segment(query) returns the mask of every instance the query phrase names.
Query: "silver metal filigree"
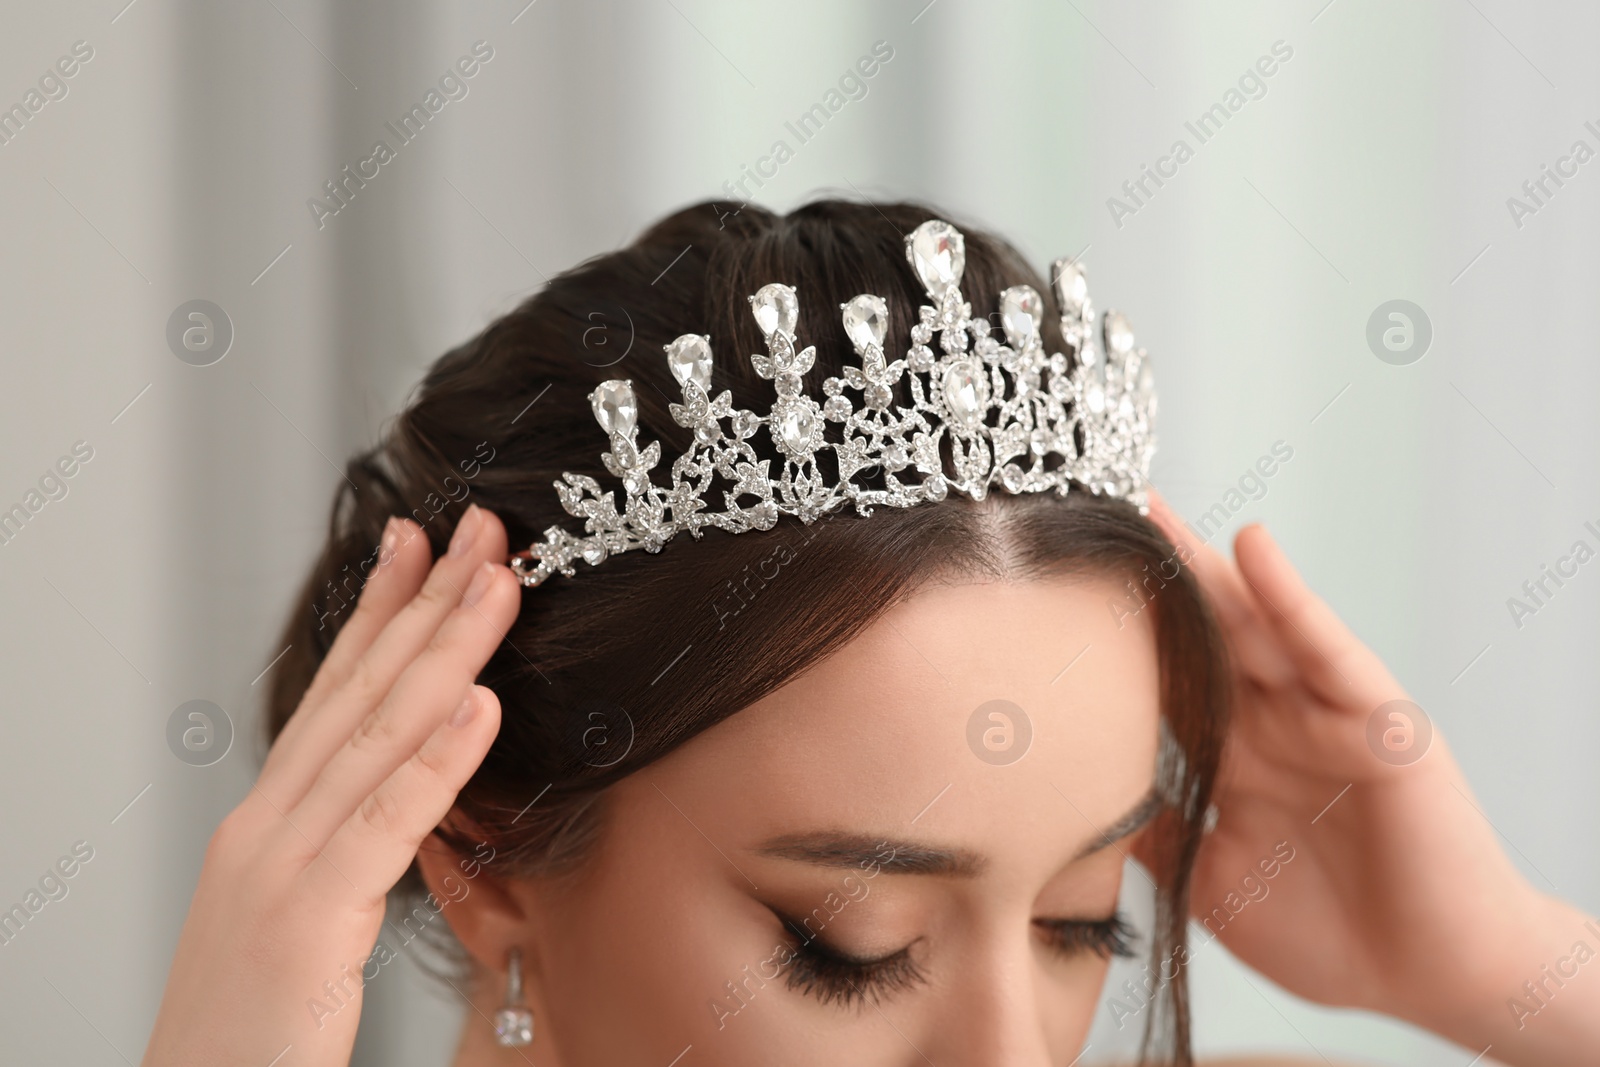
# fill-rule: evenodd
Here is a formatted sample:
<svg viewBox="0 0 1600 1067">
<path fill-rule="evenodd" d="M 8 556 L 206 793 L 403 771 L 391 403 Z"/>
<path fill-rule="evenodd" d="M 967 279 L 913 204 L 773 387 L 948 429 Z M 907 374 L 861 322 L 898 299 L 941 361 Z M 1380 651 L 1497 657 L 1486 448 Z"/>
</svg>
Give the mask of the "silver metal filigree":
<svg viewBox="0 0 1600 1067">
<path fill-rule="evenodd" d="M 1027 284 L 1000 294 L 1000 335 L 961 297 L 965 242 L 958 229 L 941 220 L 929 220 L 906 237 L 907 256 L 928 295 L 904 356 L 889 360 L 885 347 L 889 310 L 883 298 L 865 293 L 840 306 L 842 323 L 861 362 L 824 381 L 822 402 L 805 393 L 800 383 L 815 361 L 814 347 L 797 348 L 798 293 L 788 285 L 772 282 L 748 298 L 768 352 L 749 356 L 758 376 L 773 383 L 776 397 L 766 416 L 734 406 L 731 390 L 710 397 L 712 358 L 709 337 L 687 333 L 665 346 L 670 369 L 683 391 L 683 402 L 668 406 L 674 421 L 693 432 L 693 444 L 671 465 L 669 486 L 657 485 L 650 473 L 661 461 L 660 441 L 638 445 L 637 406 L 630 379 L 607 380 L 588 395 L 596 418 L 612 447 L 600 456 L 607 471 L 624 483 L 624 508 L 591 477 L 566 471 L 554 487 L 566 512 L 585 521 L 584 537 L 552 525 L 541 540 L 510 559 L 524 586 L 537 586 L 553 573 L 574 576 L 578 559 L 596 566 L 613 554 L 641 548 L 655 553 L 682 531 L 698 538 L 707 526 L 735 533 L 771 529 L 782 514 L 810 523 L 849 501 L 864 518 L 877 506 L 910 507 L 959 493 L 981 500 L 994 485 L 1009 493 L 1081 490 L 1128 500 L 1145 513 L 1156 401 L 1149 362 L 1124 315 L 1108 309 L 1097 331 L 1082 264 L 1058 258 L 1050 272 L 1068 353 L 1044 353 L 1042 297 Z M 781 467 L 775 478 L 749 441 L 764 429 L 776 448 Z M 838 479 L 831 482 L 816 461 L 822 451 L 834 453 Z M 894 389 L 905 378 L 911 406 L 893 404 Z M 881 489 L 854 480 L 862 470 L 881 475 Z M 719 488 L 723 510 L 710 509 Z"/>
</svg>

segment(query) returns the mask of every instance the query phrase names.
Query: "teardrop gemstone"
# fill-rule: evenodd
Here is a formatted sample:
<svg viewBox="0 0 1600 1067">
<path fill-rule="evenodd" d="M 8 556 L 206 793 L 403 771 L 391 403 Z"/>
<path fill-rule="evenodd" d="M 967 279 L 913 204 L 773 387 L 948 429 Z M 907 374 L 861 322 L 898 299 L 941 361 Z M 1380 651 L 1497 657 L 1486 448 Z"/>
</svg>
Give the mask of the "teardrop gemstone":
<svg viewBox="0 0 1600 1067">
<path fill-rule="evenodd" d="M 1085 271 L 1081 264 L 1069 259 L 1062 258 L 1054 261 L 1052 270 L 1054 291 L 1059 305 L 1064 315 L 1076 316 L 1080 312 L 1088 296 Z"/>
<path fill-rule="evenodd" d="M 887 332 L 888 310 L 884 298 L 870 294 L 861 294 L 842 306 L 842 321 L 847 334 L 858 351 L 864 350 L 870 345 L 882 347 Z"/>
<path fill-rule="evenodd" d="M 1133 331 L 1130 322 L 1122 313 L 1115 311 L 1106 311 L 1103 325 L 1106 345 L 1108 349 L 1119 354 L 1125 354 L 1132 349 L 1134 341 Z"/>
<path fill-rule="evenodd" d="M 1145 363 L 1140 371 L 1137 383 L 1137 389 L 1142 399 L 1154 396 L 1154 378 L 1150 363 Z"/>
<path fill-rule="evenodd" d="M 764 335 L 769 337 L 778 331 L 793 341 L 798 314 L 797 296 L 793 287 L 779 283 L 771 283 L 762 287 L 750 299 L 756 320 Z"/>
<path fill-rule="evenodd" d="M 925 289 L 936 299 L 942 298 L 946 290 L 959 284 L 964 268 L 964 239 L 961 233 L 948 223 L 935 219 L 922 223 L 907 239 L 907 255 Z"/>
<path fill-rule="evenodd" d="M 683 386 L 692 380 L 704 391 L 709 391 L 711 386 L 712 356 L 708 338 L 702 335 L 686 334 L 679 337 L 665 347 L 670 369 L 676 380 Z"/>
<path fill-rule="evenodd" d="M 982 417 L 988 405 L 989 387 L 987 378 L 980 367 L 968 359 L 960 359 L 951 363 L 945 371 L 943 379 L 943 393 L 946 405 L 953 417 L 966 427 L 975 426 Z"/>
<path fill-rule="evenodd" d="M 1001 320 L 1007 340 L 1011 347 L 1020 351 L 1038 334 L 1043 315 L 1042 301 L 1038 293 L 1029 286 L 1023 285 L 1009 288 L 1002 292 L 1000 299 Z"/>
<path fill-rule="evenodd" d="M 620 434 L 626 437 L 635 426 L 637 414 L 637 406 L 630 379 L 615 379 L 604 382 L 589 394 L 594 415 L 601 428 L 609 434 Z"/>
</svg>

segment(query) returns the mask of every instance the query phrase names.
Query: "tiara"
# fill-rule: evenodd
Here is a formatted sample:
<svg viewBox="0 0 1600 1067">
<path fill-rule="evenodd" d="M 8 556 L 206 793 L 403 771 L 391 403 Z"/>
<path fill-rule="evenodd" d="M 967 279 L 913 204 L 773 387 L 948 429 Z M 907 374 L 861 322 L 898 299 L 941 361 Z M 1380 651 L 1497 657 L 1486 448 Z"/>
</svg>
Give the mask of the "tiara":
<svg viewBox="0 0 1600 1067">
<path fill-rule="evenodd" d="M 608 379 L 587 395 L 595 417 L 611 444 L 600 458 L 627 493 L 622 511 L 593 477 L 567 472 L 553 483 L 566 512 L 584 520 L 585 537 L 555 525 L 509 562 L 524 586 L 537 586 L 554 572 L 573 577 L 577 559 L 594 566 L 615 554 L 640 548 L 656 553 L 682 531 L 698 539 L 706 526 L 737 533 L 772 529 L 781 514 L 796 516 L 808 525 L 849 500 L 864 518 L 877 506 L 910 507 L 958 492 L 981 500 L 993 484 L 1011 493 L 1081 490 L 1127 500 L 1147 514 L 1146 482 L 1155 440 L 1150 427 L 1156 406 L 1151 369 L 1125 315 L 1110 309 L 1101 317 L 1098 346 L 1083 267 L 1072 259 L 1056 259 L 1051 274 L 1068 355 L 1044 353 L 1041 296 L 1027 284 L 1010 287 L 1000 295 L 1001 340 L 986 317 L 973 318 L 959 288 L 964 268 L 964 236 L 943 220 L 929 220 L 906 237 L 907 257 L 928 295 L 904 357 L 889 362 L 884 348 L 889 317 L 884 298 L 866 293 L 840 305 L 843 326 L 861 362 L 824 381 L 822 402 L 802 390 L 802 378 L 814 365 L 815 347 L 795 348 L 799 296 L 789 284 L 769 283 L 747 299 L 769 351 L 749 356 L 758 376 L 774 383 L 776 398 L 766 416 L 734 406 L 729 389 L 711 399 L 712 353 L 708 335 L 685 334 L 664 346 L 670 370 L 682 388 L 683 403 L 668 404 L 675 423 L 694 432 L 689 450 L 672 463 L 670 488 L 656 485 L 650 473 L 661 460 L 660 440 L 638 446 L 637 403 L 630 379 Z M 749 441 L 764 426 L 781 457 L 782 472 L 775 480 Z M 831 450 L 837 474 L 831 483 L 816 457 Z M 891 402 L 903 376 L 913 401 L 909 407 Z M 708 510 L 714 482 L 720 481 L 724 511 Z M 855 476 L 880 472 L 882 489 L 858 484 Z M 826 423 L 839 424 L 837 440 L 827 440 Z"/>
</svg>

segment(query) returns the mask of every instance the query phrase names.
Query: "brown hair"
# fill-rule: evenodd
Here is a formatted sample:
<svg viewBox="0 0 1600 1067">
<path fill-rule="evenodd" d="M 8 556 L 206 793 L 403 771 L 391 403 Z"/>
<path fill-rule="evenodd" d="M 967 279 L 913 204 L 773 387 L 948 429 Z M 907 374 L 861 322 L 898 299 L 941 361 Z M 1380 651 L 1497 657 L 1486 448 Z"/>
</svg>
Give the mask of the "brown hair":
<svg viewBox="0 0 1600 1067">
<path fill-rule="evenodd" d="M 486 837 L 506 870 L 533 875 L 577 863 L 600 827 L 605 787 L 775 690 L 843 644 L 930 578 L 957 573 L 1020 580 L 1065 572 L 1127 577 L 1155 614 L 1167 741 L 1158 784 L 1171 803 L 1155 826 L 1157 920 L 1150 965 L 1165 981 L 1146 1020 L 1145 1053 L 1190 1063 L 1185 941 L 1190 875 L 1212 786 L 1226 717 L 1226 654 L 1198 585 L 1159 530 L 1128 503 L 1075 490 L 1065 495 L 992 493 L 982 505 L 954 494 L 941 504 L 877 509 L 869 520 L 843 509 L 809 526 L 786 516 L 769 532 L 736 536 L 711 528 L 700 539 L 678 536 L 659 554 L 631 551 L 527 591 L 520 616 L 479 680 L 496 691 L 504 708 L 500 736 L 457 803 L 472 836 L 440 831 L 464 855 Z M 274 737 L 300 699 L 345 617 L 390 514 L 414 517 L 439 555 L 469 498 L 504 519 L 514 550 L 554 523 L 581 533 L 581 522 L 563 511 L 551 484 L 568 470 L 606 478 L 598 460 L 606 444 L 585 396 L 604 379 L 627 377 L 634 382 L 641 444 L 660 439 L 665 457 L 656 480 L 690 440 L 666 406 L 682 397 L 661 348 L 683 332 L 708 333 L 717 356 L 711 395 L 730 387 L 737 404 L 761 410 L 772 386 L 757 377 L 747 356 L 766 349 L 744 297 L 769 281 L 784 281 L 799 291 L 799 342 L 817 347 L 807 393 L 857 359 L 837 319 L 839 304 L 865 292 L 889 302 L 889 338 L 906 338 L 926 297 L 904 257 L 904 236 L 926 219 L 949 216 L 920 204 L 818 200 L 781 216 L 749 204 L 705 202 L 669 215 L 624 249 L 583 262 L 437 361 L 377 447 L 350 460 L 335 499 L 328 541 L 293 611 L 283 642 L 293 646 L 274 678 L 269 720 Z M 1010 244 L 952 219 L 967 237 L 962 292 L 979 311 L 997 308 L 1001 289 L 1026 282 L 1045 295 L 1045 350 L 1066 351 L 1049 287 Z M 750 443 L 778 461 L 764 433 Z M 415 868 L 399 892 L 419 890 Z M 910 403 L 903 379 L 895 400 Z"/>
</svg>

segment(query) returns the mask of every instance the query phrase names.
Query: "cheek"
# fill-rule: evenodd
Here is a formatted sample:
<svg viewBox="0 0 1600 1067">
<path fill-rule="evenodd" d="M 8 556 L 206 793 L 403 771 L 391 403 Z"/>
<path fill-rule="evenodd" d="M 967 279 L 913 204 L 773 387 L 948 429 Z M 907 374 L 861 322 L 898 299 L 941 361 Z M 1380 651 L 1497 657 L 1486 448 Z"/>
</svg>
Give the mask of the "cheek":
<svg viewBox="0 0 1600 1067">
<path fill-rule="evenodd" d="M 1070 963 L 1047 961 L 1042 969 L 1045 975 L 1040 984 L 1039 1016 L 1051 1028 L 1051 1045 L 1060 1062 L 1067 1062 L 1084 1044 L 1095 1021 L 1095 1014 L 1112 962 L 1091 955 L 1087 955 Z"/>
<path fill-rule="evenodd" d="M 1112 966 L 1119 963 L 1117 983 L 1128 965 L 1141 966 L 1153 932 L 1134 917 L 1138 909 L 1122 907 L 1121 891 L 1126 869 L 1121 854 L 1110 848 L 1083 861 L 1069 878 L 1047 887 L 1034 903 L 1035 916 L 1105 916 L 1120 911 L 1132 927 L 1130 942 L 1136 955 L 1133 959 L 1103 958 L 1089 952 L 1064 957 L 1042 941 L 1037 942 L 1035 956 L 1040 994 L 1039 1017 L 1051 1027 L 1052 1046 L 1057 1052 L 1080 1049 L 1095 1019 L 1094 1014 Z"/>
<path fill-rule="evenodd" d="M 686 1045 L 695 1044 L 698 1063 L 700 1049 L 720 1044 L 728 1025 L 719 1033 L 713 999 L 728 996 L 723 983 L 740 976 L 745 963 L 756 964 L 773 950 L 738 933 L 750 925 L 727 888 L 724 873 L 704 858 L 723 863 L 703 838 L 691 841 L 639 810 L 646 797 L 619 806 L 625 816 L 610 822 L 580 881 L 563 891 L 540 938 L 545 967 L 544 996 L 549 1015 L 548 1030 L 568 1063 L 670 1062 Z"/>
</svg>

